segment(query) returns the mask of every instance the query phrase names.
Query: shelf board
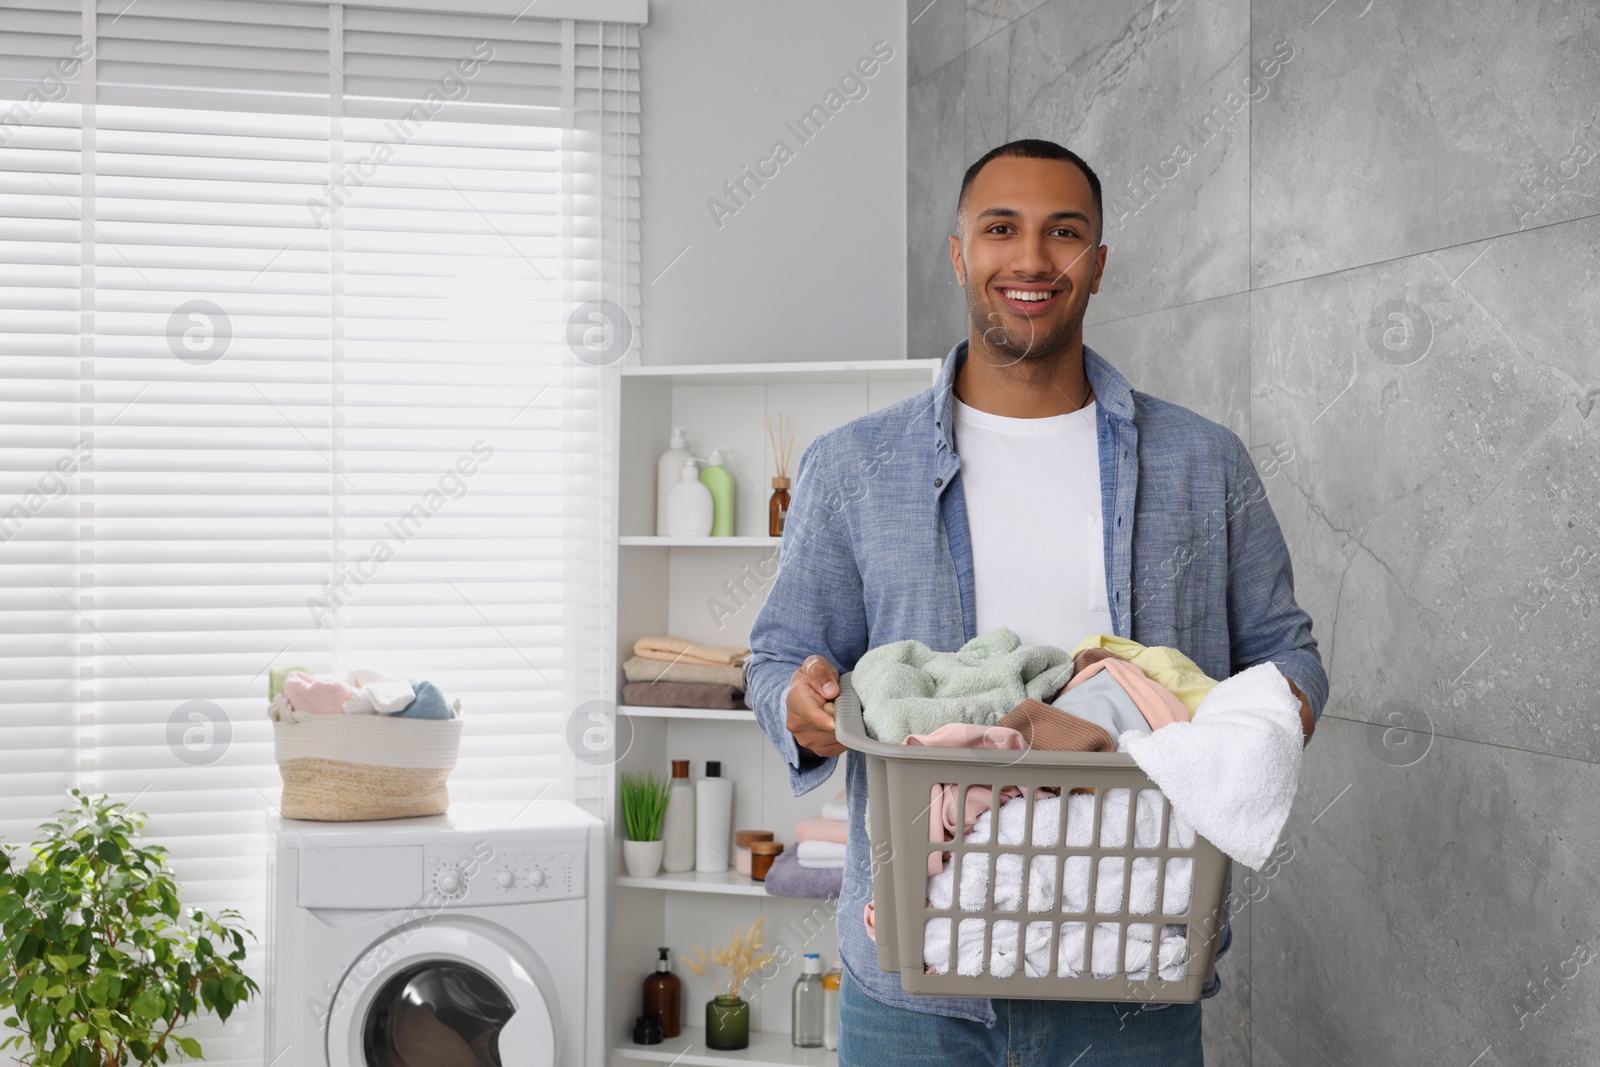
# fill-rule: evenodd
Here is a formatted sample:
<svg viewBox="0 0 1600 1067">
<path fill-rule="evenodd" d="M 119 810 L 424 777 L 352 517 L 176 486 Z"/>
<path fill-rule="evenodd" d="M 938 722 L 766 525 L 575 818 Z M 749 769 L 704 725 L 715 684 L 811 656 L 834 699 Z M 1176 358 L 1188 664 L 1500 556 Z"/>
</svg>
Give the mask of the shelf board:
<svg viewBox="0 0 1600 1067">
<path fill-rule="evenodd" d="M 816 384 L 892 381 L 922 381 L 932 386 L 943 359 L 907 359 L 903 360 L 875 360 L 625 366 L 620 369 L 624 378 L 645 378 L 665 385 Z"/>
<path fill-rule="evenodd" d="M 749 1067 L 836 1067 L 838 1060 L 837 1052 L 823 1049 L 805 1049 L 793 1047 L 790 1034 L 752 1031 L 748 1048 L 736 1051 L 718 1051 L 707 1048 L 704 1041 L 704 1028 L 685 1026 L 679 1036 L 654 1045 L 619 1044 L 613 1048 L 613 1055 L 620 1059 L 712 1067 L 739 1064 Z"/>
<path fill-rule="evenodd" d="M 774 547 L 781 544 L 782 537 L 758 536 L 679 537 L 645 535 L 622 535 L 617 539 L 620 546 L 657 547 L 729 548 L 751 548 Z"/>
<path fill-rule="evenodd" d="M 617 710 L 631 717 L 653 717 L 683 719 L 731 721 L 739 721 L 757 724 L 753 711 L 741 709 L 718 709 L 632 705 L 620 705 Z"/>
<path fill-rule="evenodd" d="M 637 878 L 619 874 L 614 880 L 616 885 L 626 887 L 732 895 L 749 895 L 769 897 L 764 883 L 754 881 L 733 869 L 718 873 L 704 873 L 693 871 L 678 873 L 661 872 L 651 878 Z"/>
</svg>

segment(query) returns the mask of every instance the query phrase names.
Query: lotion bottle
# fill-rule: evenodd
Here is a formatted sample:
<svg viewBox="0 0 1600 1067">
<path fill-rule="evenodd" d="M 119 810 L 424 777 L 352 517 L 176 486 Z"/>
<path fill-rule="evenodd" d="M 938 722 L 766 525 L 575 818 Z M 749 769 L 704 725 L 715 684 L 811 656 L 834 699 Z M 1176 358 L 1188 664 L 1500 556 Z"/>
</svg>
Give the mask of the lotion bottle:
<svg viewBox="0 0 1600 1067">
<path fill-rule="evenodd" d="M 663 825 L 663 870 L 669 873 L 680 873 L 693 870 L 696 864 L 695 843 L 695 790 L 690 779 L 690 760 L 673 760 L 667 810 Z"/>
<path fill-rule="evenodd" d="M 680 481 L 673 487 L 668 499 L 667 535 L 677 538 L 696 538 L 710 536 L 713 522 L 713 502 L 710 490 L 700 482 L 697 466 L 699 459 L 685 459 Z"/>
<path fill-rule="evenodd" d="M 670 494 L 681 479 L 685 460 L 692 458 L 692 454 L 687 447 L 685 427 L 675 427 L 670 438 L 670 447 L 659 457 L 657 476 L 657 499 L 655 535 L 668 537 L 668 501 Z"/>
<path fill-rule="evenodd" d="M 731 842 L 733 783 L 721 776 L 721 762 L 707 760 L 705 775 L 696 785 L 696 872 L 721 873 L 728 870 Z"/>
<path fill-rule="evenodd" d="M 733 477 L 724 465 L 723 457 L 720 449 L 713 448 L 706 465 L 700 474 L 700 480 L 710 491 L 713 503 L 713 521 L 710 533 L 715 537 L 734 536 L 734 497 L 735 489 Z"/>
</svg>

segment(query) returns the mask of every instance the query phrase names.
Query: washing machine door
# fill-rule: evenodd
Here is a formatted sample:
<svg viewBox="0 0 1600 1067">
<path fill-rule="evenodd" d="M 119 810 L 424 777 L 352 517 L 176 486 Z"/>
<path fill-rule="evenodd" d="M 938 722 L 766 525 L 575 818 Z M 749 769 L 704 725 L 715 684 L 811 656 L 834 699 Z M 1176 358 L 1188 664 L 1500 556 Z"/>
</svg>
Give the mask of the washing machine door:
<svg viewBox="0 0 1600 1067">
<path fill-rule="evenodd" d="M 509 937 L 438 922 L 397 931 L 371 948 L 343 977 L 327 1026 L 327 1050 L 330 1067 L 548 1067 L 556 1062 L 556 1044 L 551 1011 L 518 946 Z"/>
</svg>

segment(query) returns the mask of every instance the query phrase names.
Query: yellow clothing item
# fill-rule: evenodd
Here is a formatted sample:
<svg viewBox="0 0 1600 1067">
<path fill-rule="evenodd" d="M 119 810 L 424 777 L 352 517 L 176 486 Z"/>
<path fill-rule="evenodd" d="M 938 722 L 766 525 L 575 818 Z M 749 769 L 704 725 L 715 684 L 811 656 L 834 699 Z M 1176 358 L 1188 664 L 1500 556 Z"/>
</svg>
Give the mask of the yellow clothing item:
<svg viewBox="0 0 1600 1067">
<path fill-rule="evenodd" d="M 1121 636 L 1100 634 L 1086 637 L 1071 650 L 1072 657 L 1089 648 L 1102 648 L 1139 666 L 1151 679 L 1173 692 L 1188 710 L 1191 718 L 1203 699 L 1219 682 L 1209 677 L 1190 659 L 1175 648 L 1160 646 L 1146 646 Z"/>
</svg>

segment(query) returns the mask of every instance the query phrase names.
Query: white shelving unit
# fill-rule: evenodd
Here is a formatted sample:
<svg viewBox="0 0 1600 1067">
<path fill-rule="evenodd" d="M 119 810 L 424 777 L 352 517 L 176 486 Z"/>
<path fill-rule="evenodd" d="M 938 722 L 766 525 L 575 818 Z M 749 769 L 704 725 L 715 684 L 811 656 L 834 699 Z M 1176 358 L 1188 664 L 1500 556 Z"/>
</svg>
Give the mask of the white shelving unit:
<svg viewBox="0 0 1600 1067">
<path fill-rule="evenodd" d="M 941 360 L 908 360 L 622 368 L 618 453 L 617 670 L 640 636 L 670 634 L 709 644 L 744 645 L 776 568 L 779 539 L 768 536 L 768 505 L 774 468 L 763 415 L 790 415 L 795 435 L 793 463 L 817 434 L 928 389 L 936 380 Z M 836 901 L 773 898 L 760 884 L 736 874 L 661 874 L 649 879 L 630 878 L 623 867 L 620 844 L 613 844 L 607 1027 L 613 1065 L 645 1062 L 835 1067 L 836 1053 L 794 1048 L 790 1042 L 790 994 L 804 952 L 836 957 Z M 802 798 L 791 797 L 786 770 L 748 711 L 621 706 L 625 752 L 598 782 L 613 842 L 620 841 L 616 778 L 623 771 L 669 773 L 671 759 L 691 759 L 694 779 L 702 777 L 706 760 L 719 760 L 735 786 L 734 828 L 770 830 L 792 849 L 795 825 L 842 788 L 842 780 Z M 669 538 L 655 536 L 655 464 L 674 426 L 685 426 L 696 456 L 720 447 L 736 482 L 735 537 Z M 719 968 L 702 980 L 675 957 L 728 944 L 736 926 L 748 926 L 764 914 L 767 949 L 780 954 L 778 973 L 745 992 L 752 1007 L 750 1048 L 722 1053 L 705 1048 L 702 1020 Z M 684 1033 L 659 1045 L 632 1044 L 632 1022 L 642 1009 L 641 986 L 662 944 L 671 947 L 684 994 Z"/>
</svg>

